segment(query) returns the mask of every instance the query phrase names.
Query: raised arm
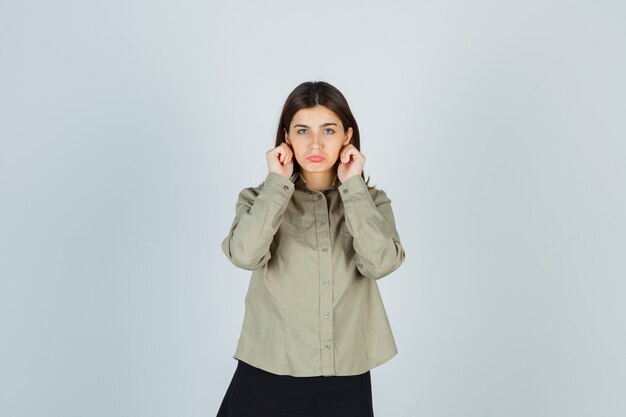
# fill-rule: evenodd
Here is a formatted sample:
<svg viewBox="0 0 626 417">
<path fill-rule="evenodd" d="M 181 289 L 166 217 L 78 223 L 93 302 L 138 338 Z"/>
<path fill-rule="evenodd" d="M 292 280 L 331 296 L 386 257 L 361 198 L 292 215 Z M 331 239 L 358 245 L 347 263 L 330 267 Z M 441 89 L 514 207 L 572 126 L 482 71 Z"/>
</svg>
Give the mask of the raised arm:
<svg viewBox="0 0 626 417">
<path fill-rule="evenodd" d="M 235 266 L 248 270 L 255 270 L 265 265 L 271 257 L 270 246 L 274 236 L 279 226 L 290 199 L 294 191 L 294 185 L 291 180 L 277 173 L 269 171 L 261 188 L 245 188 L 239 194 L 235 209 L 236 213 L 228 235 L 222 242 L 221 246 L 224 253 Z"/>
<path fill-rule="evenodd" d="M 383 190 L 376 190 L 373 197 L 363 179 L 360 175 L 354 175 L 340 185 L 339 190 L 343 201 L 347 226 L 348 230 L 353 237 L 353 245 L 356 253 L 357 267 L 362 275 L 374 279 L 379 279 L 391 273 L 401 265 L 405 258 L 405 252 L 398 234 L 391 205 L 391 201 Z"/>
</svg>

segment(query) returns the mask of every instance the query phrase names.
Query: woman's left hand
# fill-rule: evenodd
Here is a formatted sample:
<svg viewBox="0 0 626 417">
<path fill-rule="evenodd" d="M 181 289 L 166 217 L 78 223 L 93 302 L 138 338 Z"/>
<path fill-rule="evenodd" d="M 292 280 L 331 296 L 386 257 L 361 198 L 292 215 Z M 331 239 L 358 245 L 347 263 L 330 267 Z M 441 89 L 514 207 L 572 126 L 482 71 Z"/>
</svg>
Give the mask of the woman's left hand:
<svg viewBox="0 0 626 417">
<path fill-rule="evenodd" d="M 365 162 L 365 157 L 353 144 L 349 144 L 344 146 L 339 153 L 340 162 L 337 168 L 337 174 L 339 179 L 342 183 L 351 177 L 357 175 L 361 175 Z"/>
</svg>

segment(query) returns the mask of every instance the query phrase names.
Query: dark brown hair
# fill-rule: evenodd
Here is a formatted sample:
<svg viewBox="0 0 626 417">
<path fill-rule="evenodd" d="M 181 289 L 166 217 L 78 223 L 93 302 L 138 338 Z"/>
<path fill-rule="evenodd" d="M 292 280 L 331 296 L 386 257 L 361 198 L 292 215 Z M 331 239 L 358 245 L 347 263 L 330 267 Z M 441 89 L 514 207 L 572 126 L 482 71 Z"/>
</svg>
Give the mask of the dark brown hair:
<svg viewBox="0 0 626 417">
<path fill-rule="evenodd" d="M 289 134 L 290 123 L 297 112 L 302 109 L 315 107 L 317 105 L 322 105 L 335 113 L 341 121 L 344 129 L 345 134 L 350 126 L 354 130 L 349 143 L 355 146 L 360 152 L 360 137 L 358 125 L 344 96 L 337 88 L 326 82 L 322 81 L 308 81 L 300 84 L 290 93 L 285 102 L 281 113 L 277 128 L 275 148 L 285 142 L 284 133 L 285 129 Z M 293 172 L 301 172 L 301 168 L 296 159 L 297 158 L 293 158 L 294 167 Z M 365 181 L 364 171 L 361 176 L 370 190 L 376 187 L 368 185 L 370 178 Z M 334 166 L 335 172 L 340 162 L 339 157 Z"/>
</svg>

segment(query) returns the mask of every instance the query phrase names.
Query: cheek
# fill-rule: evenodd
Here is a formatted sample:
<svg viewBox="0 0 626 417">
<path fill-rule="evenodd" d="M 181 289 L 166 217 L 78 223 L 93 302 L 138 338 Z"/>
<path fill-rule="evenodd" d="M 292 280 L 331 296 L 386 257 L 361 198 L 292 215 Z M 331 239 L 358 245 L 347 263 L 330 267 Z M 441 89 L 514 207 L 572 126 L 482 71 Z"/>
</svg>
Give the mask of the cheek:
<svg viewBox="0 0 626 417">
<path fill-rule="evenodd" d="M 306 152 L 306 150 L 302 147 L 294 147 L 293 149 L 294 153 L 297 158 L 302 158 L 305 156 Z"/>
<path fill-rule="evenodd" d="M 339 146 L 335 146 L 329 154 L 333 159 L 337 159 L 339 156 L 340 152 L 342 148 L 341 143 Z"/>
<path fill-rule="evenodd" d="M 296 159 L 299 161 L 303 161 L 305 158 L 306 154 L 306 150 L 300 147 L 294 147 L 293 150 L 295 159 Z"/>
<path fill-rule="evenodd" d="M 338 151 L 334 151 L 333 153 L 329 155 L 330 161 L 334 163 L 335 162 L 336 162 L 339 156 L 339 155 Z"/>
</svg>

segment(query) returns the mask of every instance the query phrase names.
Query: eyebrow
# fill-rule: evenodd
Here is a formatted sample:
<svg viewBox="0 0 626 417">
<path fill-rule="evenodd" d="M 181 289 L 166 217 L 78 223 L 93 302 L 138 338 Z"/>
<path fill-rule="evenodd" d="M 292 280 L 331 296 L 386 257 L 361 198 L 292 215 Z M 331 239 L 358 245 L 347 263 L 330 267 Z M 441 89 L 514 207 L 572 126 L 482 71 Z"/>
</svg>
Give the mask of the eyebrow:
<svg viewBox="0 0 626 417">
<path fill-rule="evenodd" d="M 336 123 L 328 122 L 330 123 L 325 123 L 320 125 L 320 127 L 329 126 L 333 125 L 336 126 L 338 125 Z M 295 127 L 293 128 L 299 127 L 303 127 L 307 128 L 311 127 L 303 124 L 297 124 L 293 126 Z"/>
</svg>

